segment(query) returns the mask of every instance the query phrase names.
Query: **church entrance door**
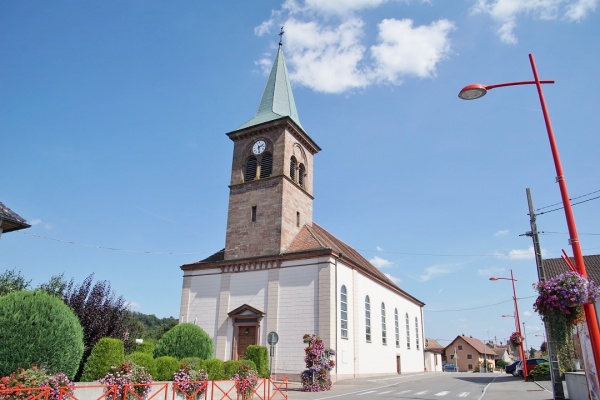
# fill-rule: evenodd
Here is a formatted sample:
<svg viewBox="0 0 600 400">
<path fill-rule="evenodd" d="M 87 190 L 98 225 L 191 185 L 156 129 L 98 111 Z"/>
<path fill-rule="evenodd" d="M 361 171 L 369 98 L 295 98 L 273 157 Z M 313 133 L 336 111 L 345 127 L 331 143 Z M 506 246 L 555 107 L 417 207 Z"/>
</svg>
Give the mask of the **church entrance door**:
<svg viewBox="0 0 600 400">
<path fill-rule="evenodd" d="M 256 326 L 239 326 L 238 329 L 236 359 L 242 359 L 246 352 L 246 350 L 249 345 L 253 345 L 257 343 L 256 332 Z"/>
</svg>

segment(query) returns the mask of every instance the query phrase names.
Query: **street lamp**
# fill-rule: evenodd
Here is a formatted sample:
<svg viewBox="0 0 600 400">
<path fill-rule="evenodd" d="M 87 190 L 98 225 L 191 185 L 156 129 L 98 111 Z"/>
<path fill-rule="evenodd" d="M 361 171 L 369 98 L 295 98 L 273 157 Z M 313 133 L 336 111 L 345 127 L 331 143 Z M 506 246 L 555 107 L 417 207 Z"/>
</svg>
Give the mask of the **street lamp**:
<svg viewBox="0 0 600 400">
<path fill-rule="evenodd" d="M 513 275 L 512 268 L 511 271 L 511 278 L 494 277 L 490 277 L 489 280 L 493 281 L 502 280 L 510 280 L 512 284 L 514 305 L 515 309 L 515 323 L 516 331 L 521 339 L 523 338 L 521 331 L 517 297 L 514 283 L 516 280 Z M 521 340 L 519 345 L 520 355 L 523 367 L 523 372 L 524 380 L 528 380 L 528 374 L 526 366 L 526 360 L 523 340 Z"/>
<path fill-rule="evenodd" d="M 529 53 L 529 58 L 534 77 L 533 81 L 512 82 L 490 85 L 474 84 L 466 86 L 460 91 L 459 96 L 461 99 L 470 100 L 476 99 L 485 95 L 488 90 L 499 87 L 536 84 L 536 85 L 546 127 L 556 172 L 556 179 L 559 185 L 564 210 L 569 233 L 569 242 L 572 248 L 573 256 L 578 273 L 585 278 L 587 278 L 587 273 L 581 249 L 572 208 L 570 201 L 566 183 L 552 127 L 541 85 L 554 83 L 554 81 L 544 80 L 540 80 L 538 74 L 533 55 Z M 594 361 L 593 371 L 597 371 L 600 366 L 600 332 L 593 304 L 589 303 L 583 306 L 587 326 L 590 337 L 590 340 Z"/>
</svg>

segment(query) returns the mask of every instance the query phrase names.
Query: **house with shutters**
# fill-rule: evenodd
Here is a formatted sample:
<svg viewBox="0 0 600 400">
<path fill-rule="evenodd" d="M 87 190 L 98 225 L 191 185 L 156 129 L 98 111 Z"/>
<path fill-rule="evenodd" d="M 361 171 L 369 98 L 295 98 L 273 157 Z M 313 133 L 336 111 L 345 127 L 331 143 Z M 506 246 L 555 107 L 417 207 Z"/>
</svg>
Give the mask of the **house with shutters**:
<svg viewBox="0 0 600 400">
<path fill-rule="evenodd" d="M 314 180 L 318 175 L 313 159 L 321 149 L 300 122 L 285 62 L 283 49 L 280 43 L 257 113 L 253 118 L 227 134 L 233 145 L 225 248 L 202 260 L 182 265 L 183 277 L 180 314 L 182 322 L 195 322 L 213 338 L 215 357 L 223 360 L 240 359 L 250 344 L 266 346 L 269 333 L 276 332 L 278 339 L 271 368 L 274 374 L 283 374 L 296 379 L 305 368 L 303 334 L 317 334 L 336 354 L 331 380 L 424 371 L 424 353 L 423 302 L 403 290 L 353 248 L 313 220 Z"/>
</svg>

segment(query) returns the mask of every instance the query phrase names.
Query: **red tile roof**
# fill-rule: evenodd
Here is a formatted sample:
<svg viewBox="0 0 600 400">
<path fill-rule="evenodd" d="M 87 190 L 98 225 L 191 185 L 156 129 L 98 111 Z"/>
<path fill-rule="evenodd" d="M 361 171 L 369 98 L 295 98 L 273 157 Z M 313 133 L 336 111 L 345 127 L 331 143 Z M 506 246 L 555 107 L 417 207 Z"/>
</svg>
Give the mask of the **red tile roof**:
<svg viewBox="0 0 600 400">
<path fill-rule="evenodd" d="M 302 257 L 307 258 L 313 256 L 317 253 L 332 255 L 348 266 L 356 269 L 373 280 L 378 282 L 400 295 L 422 306 L 425 304 L 401 289 L 390 279 L 353 248 L 317 224 L 313 222 L 312 226 L 305 225 L 295 237 L 288 249 L 281 254 L 266 256 L 264 257 L 269 259 L 280 258 L 285 259 Z M 181 269 L 191 269 L 215 267 L 215 264 L 226 263 L 242 263 L 246 260 L 238 260 L 224 261 L 224 249 L 200 261 L 183 265 Z M 262 257 L 257 257 L 252 260 L 258 260 Z"/>
</svg>

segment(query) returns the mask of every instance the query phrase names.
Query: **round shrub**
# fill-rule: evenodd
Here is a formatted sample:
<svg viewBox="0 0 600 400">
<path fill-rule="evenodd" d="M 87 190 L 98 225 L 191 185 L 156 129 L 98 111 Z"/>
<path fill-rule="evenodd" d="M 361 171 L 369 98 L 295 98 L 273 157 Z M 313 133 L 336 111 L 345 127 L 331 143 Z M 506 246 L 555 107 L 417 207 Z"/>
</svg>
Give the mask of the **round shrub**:
<svg viewBox="0 0 600 400">
<path fill-rule="evenodd" d="M 208 376 L 209 380 L 220 380 L 229 379 L 225 375 L 224 366 L 224 362 L 219 359 L 212 359 L 204 361 L 204 369 Z"/>
<path fill-rule="evenodd" d="M 145 368 L 146 372 L 150 374 L 154 378 L 157 373 L 157 368 L 156 363 L 154 359 L 151 354 L 136 351 L 130 354 L 125 357 L 126 361 L 130 362 L 137 365 Z"/>
<path fill-rule="evenodd" d="M 114 338 L 105 337 L 100 339 L 93 348 L 91 353 L 84 366 L 83 372 L 80 381 L 85 382 L 92 382 L 104 377 L 108 373 L 111 371 L 111 367 L 121 365 L 125 362 L 124 355 L 124 344 L 122 340 Z"/>
<path fill-rule="evenodd" d="M 264 378 L 268 378 L 270 374 L 269 369 L 269 361 L 268 350 L 265 346 L 255 345 L 251 345 L 247 347 L 245 355 L 243 360 L 250 360 L 254 362 L 255 366 L 253 369 L 257 371 L 259 377 Z"/>
<path fill-rule="evenodd" d="M 181 364 L 176 358 L 169 356 L 163 356 L 155 359 L 156 367 L 156 375 L 154 376 L 155 380 L 160 381 L 172 381 L 175 373 L 180 369 Z"/>
<path fill-rule="evenodd" d="M 198 357 L 186 357 L 182 359 L 181 358 L 180 363 L 181 365 L 185 364 L 192 370 L 197 370 L 204 369 L 204 362 L 207 360 L 204 360 Z"/>
<path fill-rule="evenodd" d="M 538 364 L 529 374 L 534 380 L 539 381 L 551 380 L 551 377 L 550 364 L 546 362 L 547 363 Z"/>
<path fill-rule="evenodd" d="M 207 359 L 213 355 L 213 345 L 212 340 L 206 332 L 199 327 L 191 323 L 183 323 L 177 325 L 164 334 L 154 347 L 153 354 L 154 358 L 165 356 L 171 356 L 180 359 L 187 357 L 198 357 L 203 359 Z"/>
<path fill-rule="evenodd" d="M 77 317 L 69 307 L 59 298 L 42 291 L 16 291 L 0 297 L 0 365 L 0 376 L 5 376 L 20 368 L 28 368 L 35 365 L 44 366 L 49 374 L 65 373 L 71 380 L 77 371 L 84 351 L 83 329 Z"/>
</svg>

